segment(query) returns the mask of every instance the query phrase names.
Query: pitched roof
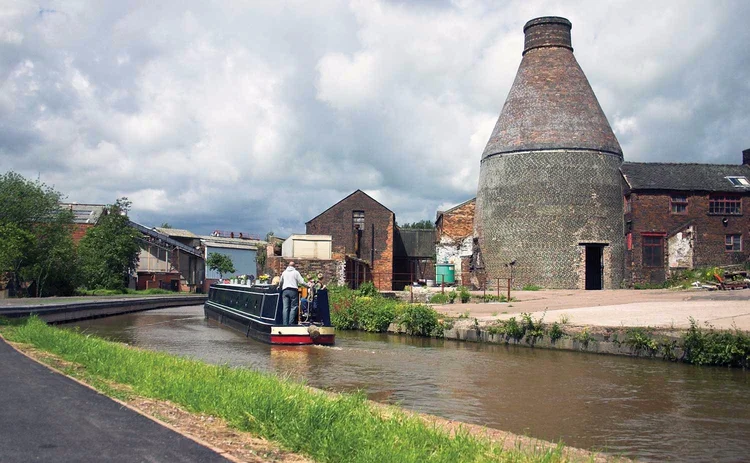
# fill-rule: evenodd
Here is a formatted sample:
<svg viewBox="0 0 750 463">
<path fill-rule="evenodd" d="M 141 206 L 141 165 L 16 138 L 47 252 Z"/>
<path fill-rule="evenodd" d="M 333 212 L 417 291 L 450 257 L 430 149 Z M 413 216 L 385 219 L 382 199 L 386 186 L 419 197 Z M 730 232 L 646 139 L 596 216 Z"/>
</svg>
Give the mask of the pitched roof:
<svg viewBox="0 0 750 463">
<path fill-rule="evenodd" d="M 750 165 L 732 165 L 681 163 L 642 163 L 626 162 L 621 165 L 620 169 L 629 187 L 634 190 L 648 190 L 652 189 L 667 190 L 724 192 L 741 192 L 750 191 L 750 187 L 733 185 L 726 177 L 745 177 L 750 180 Z"/>
<path fill-rule="evenodd" d="M 337 202 L 313 218 L 306 222 L 306 225 L 324 214 L 337 205 L 345 201 L 359 192 L 374 202 L 390 212 L 393 213 L 391 210 L 378 201 L 376 200 L 360 189 L 358 189 L 353 192 L 344 198 Z"/>
<path fill-rule="evenodd" d="M 472 198 L 452 207 L 444 211 L 438 210 L 437 213 L 437 218 L 444 214 L 452 212 L 463 206 L 475 201 L 476 201 L 476 197 Z"/>
</svg>

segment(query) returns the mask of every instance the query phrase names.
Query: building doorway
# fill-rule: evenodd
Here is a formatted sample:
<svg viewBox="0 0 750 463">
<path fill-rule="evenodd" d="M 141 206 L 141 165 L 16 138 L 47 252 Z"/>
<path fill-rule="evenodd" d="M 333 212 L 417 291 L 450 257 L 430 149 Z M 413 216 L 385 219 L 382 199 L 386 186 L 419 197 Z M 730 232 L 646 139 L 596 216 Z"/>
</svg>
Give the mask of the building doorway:
<svg viewBox="0 0 750 463">
<path fill-rule="evenodd" d="M 604 268 L 603 257 L 603 249 L 604 245 L 600 244 L 585 244 L 585 290 L 599 290 L 603 289 L 603 272 Z"/>
</svg>

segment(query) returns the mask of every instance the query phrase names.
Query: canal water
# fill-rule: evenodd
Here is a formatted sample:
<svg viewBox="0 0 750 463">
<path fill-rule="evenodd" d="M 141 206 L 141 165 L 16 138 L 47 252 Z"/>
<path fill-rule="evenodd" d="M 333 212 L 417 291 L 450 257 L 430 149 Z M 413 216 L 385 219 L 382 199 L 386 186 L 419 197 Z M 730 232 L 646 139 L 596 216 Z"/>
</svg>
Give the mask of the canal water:
<svg viewBox="0 0 750 463">
<path fill-rule="evenodd" d="M 654 360 L 420 338 L 395 335 L 338 331 L 334 347 L 310 346 L 288 347 L 259 343 L 212 321 L 205 321 L 200 305 L 156 310 L 69 324 L 89 333 L 139 347 L 182 355 L 214 363 L 253 368 L 299 379 L 314 387 L 335 391 L 364 391 L 370 399 L 459 421 L 473 423 L 549 441 L 562 441 L 567 445 L 633 457 L 647 461 L 750 461 L 750 372 L 723 368 L 699 367 Z"/>
</svg>

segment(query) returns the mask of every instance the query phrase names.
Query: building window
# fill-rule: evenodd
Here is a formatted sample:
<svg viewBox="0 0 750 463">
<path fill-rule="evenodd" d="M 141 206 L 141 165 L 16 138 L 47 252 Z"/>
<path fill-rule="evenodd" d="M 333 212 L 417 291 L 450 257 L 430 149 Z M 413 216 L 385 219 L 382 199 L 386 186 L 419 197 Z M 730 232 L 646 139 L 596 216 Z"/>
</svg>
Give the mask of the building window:
<svg viewBox="0 0 750 463">
<path fill-rule="evenodd" d="M 725 177 L 733 185 L 737 187 L 750 187 L 750 182 L 746 177 L 742 176 L 727 176 L 729 177 Z"/>
<path fill-rule="evenodd" d="M 742 234 L 729 234 L 725 236 L 725 245 L 726 251 L 737 252 L 742 251 Z"/>
<path fill-rule="evenodd" d="M 624 213 L 626 214 L 632 212 L 632 204 L 631 197 L 632 196 L 628 195 L 624 197 Z"/>
<path fill-rule="evenodd" d="M 728 215 L 742 215 L 741 198 L 739 195 L 725 194 L 717 194 L 711 196 L 709 200 L 709 214 Z"/>
<path fill-rule="evenodd" d="M 362 230 L 364 227 L 365 214 L 364 211 L 353 211 L 352 216 L 353 224 L 353 228 Z"/>
<path fill-rule="evenodd" d="M 687 212 L 688 199 L 686 195 L 672 195 L 670 199 L 671 209 L 671 214 L 686 214 Z"/>
<path fill-rule="evenodd" d="M 642 262 L 644 267 L 663 267 L 664 263 L 663 254 L 663 236 L 647 236 L 642 236 L 643 257 Z"/>
</svg>

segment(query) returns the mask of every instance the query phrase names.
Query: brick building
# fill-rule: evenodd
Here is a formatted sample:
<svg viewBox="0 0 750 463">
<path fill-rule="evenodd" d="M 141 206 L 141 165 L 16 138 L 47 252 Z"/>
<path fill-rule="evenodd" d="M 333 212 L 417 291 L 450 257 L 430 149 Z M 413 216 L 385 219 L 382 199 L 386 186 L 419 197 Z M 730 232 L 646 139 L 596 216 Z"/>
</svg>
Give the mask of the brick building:
<svg viewBox="0 0 750 463">
<path fill-rule="evenodd" d="M 743 165 L 678 164 L 654 163 L 624 163 L 621 168 L 624 180 L 624 209 L 626 250 L 625 255 L 625 282 L 629 285 L 641 283 L 661 283 L 675 270 L 746 263 L 750 257 L 750 208 L 750 150 L 744 150 Z"/>
<path fill-rule="evenodd" d="M 508 277 L 510 262 L 515 262 L 515 286 L 534 284 L 549 288 L 594 289 L 621 287 L 624 253 L 620 164 L 623 160 L 622 150 L 584 74 L 574 56 L 571 40 L 571 24 L 566 18 L 544 17 L 531 20 L 524 26 L 525 42 L 522 60 L 515 79 L 481 159 L 475 221 L 479 250 L 488 278 Z"/>
<path fill-rule="evenodd" d="M 361 190 L 357 190 L 306 223 L 306 233 L 310 235 L 330 235 L 332 239 L 332 251 L 334 260 L 344 260 L 346 256 L 346 281 L 354 281 L 357 275 L 363 275 L 366 280 L 372 279 L 378 289 L 385 290 L 393 290 L 394 254 L 394 244 L 396 229 L 395 214 L 390 210 Z"/>
<path fill-rule="evenodd" d="M 457 284 L 469 286 L 471 279 L 471 265 L 473 249 L 474 225 L 476 199 L 475 197 L 445 211 L 438 211 L 436 218 L 436 263 L 440 264 L 445 263 L 454 265 Z"/>
<path fill-rule="evenodd" d="M 78 244 L 88 230 L 96 225 L 99 219 L 105 212 L 107 205 L 89 204 L 67 203 L 60 203 L 61 208 L 67 209 L 73 212 L 73 225 L 72 238 L 74 243 Z"/>
</svg>

